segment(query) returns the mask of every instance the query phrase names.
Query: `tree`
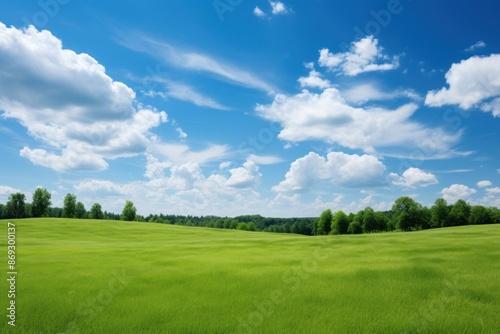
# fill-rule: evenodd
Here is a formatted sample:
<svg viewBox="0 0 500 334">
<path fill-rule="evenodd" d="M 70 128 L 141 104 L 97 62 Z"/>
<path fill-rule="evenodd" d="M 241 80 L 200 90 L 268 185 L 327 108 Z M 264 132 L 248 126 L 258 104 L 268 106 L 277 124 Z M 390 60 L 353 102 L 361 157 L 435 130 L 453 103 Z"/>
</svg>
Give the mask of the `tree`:
<svg viewBox="0 0 500 334">
<path fill-rule="evenodd" d="M 493 224 L 500 224 L 500 209 L 495 207 L 489 207 L 488 210 L 489 213 Z"/>
<path fill-rule="evenodd" d="M 54 217 L 59 218 L 63 217 L 63 210 L 62 208 L 54 207 L 56 208 L 52 207 L 48 209 L 48 216 L 50 217 Z"/>
<path fill-rule="evenodd" d="M 453 206 L 450 212 L 450 218 L 452 226 L 459 226 L 468 224 L 471 209 L 470 205 L 465 202 L 464 200 L 460 199 Z"/>
<path fill-rule="evenodd" d="M 357 217 L 352 221 L 350 223 L 348 229 L 348 233 L 353 234 L 361 234 L 362 232 L 363 231 L 361 222 L 359 221 Z"/>
<path fill-rule="evenodd" d="M 492 218 L 490 214 L 490 211 L 483 206 L 480 205 L 476 205 L 471 208 L 469 219 L 469 224 L 477 225 L 478 224 L 492 224 L 493 222 Z"/>
<path fill-rule="evenodd" d="M 32 217 L 32 204 L 30 203 L 25 203 L 25 207 L 24 212 L 25 217 Z"/>
<path fill-rule="evenodd" d="M 75 217 L 76 207 L 76 196 L 72 194 L 68 193 L 65 197 L 64 199 L 63 216 L 63 217 L 68 218 L 73 218 Z"/>
<path fill-rule="evenodd" d="M 133 221 L 136 217 L 136 211 L 137 211 L 132 201 L 127 200 L 122 212 L 121 216 L 121 220 L 128 221 Z"/>
<path fill-rule="evenodd" d="M 430 210 L 431 210 L 431 227 L 443 227 L 448 226 L 449 222 L 450 211 L 446 200 L 442 198 L 438 198 L 433 205 Z"/>
<path fill-rule="evenodd" d="M 104 217 L 104 215 L 100 204 L 98 203 L 94 203 L 91 208 L 90 213 L 90 218 L 93 219 L 103 219 Z"/>
<path fill-rule="evenodd" d="M 238 224 L 239 224 L 237 220 L 233 219 L 232 218 L 229 225 L 229 229 L 237 229 Z"/>
<path fill-rule="evenodd" d="M 402 231 L 410 231 L 412 226 L 412 221 L 409 214 L 405 211 L 402 211 L 397 217 L 396 228 L 400 229 Z"/>
<path fill-rule="evenodd" d="M 389 218 L 382 212 L 375 212 L 375 217 L 378 229 L 378 231 L 386 231 L 388 228 L 388 224 Z"/>
<path fill-rule="evenodd" d="M 362 228 L 364 233 L 370 233 L 377 230 L 378 227 L 374 210 L 370 207 L 367 207 L 364 211 L 362 219 Z"/>
<path fill-rule="evenodd" d="M 48 217 L 48 210 L 51 205 L 51 195 L 46 188 L 37 188 L 33 194 L 32 203 L 32 217 Z"/>
<path fill-rule="evenodd" d="M 19 218 L 23 217 L 25 212 L 25 202 L 26 196 L 22 193 L 18 192 L 10 195 L 6 206 L 8 214 L 10 217 Z"/>
<path fill-rule="evenodd" d="M 317 234 L 329 234 L 331 230 L 332 218 L 333 220 L 332 212 L 329 208 L 321 213 L 320 217 L 317 223 L 318 227 L 317 230 Z"/>
<path fill-rule="evenodd" d="M 239 230 L 248 231 L 249 229 L 248 225 L 246 224 L 248 223 L 241 222 L 239 223 L 238 224 L 236 229 Z"/>
<path fill-rule="evenodd" d="M 215 228 L 219 228 L 220 229 L 224 228 L 224 221 L 221 219 L 217 219 L 214 225 Z"/>
<path fill-rule="evenodd" d="M 392 218 L 388 220 L 387 225 L 387 229 L 388 231 L 392 231 L 396 230 L 397 226 L 396 228 L 397 223 L 397 219 L 393 218 Z"/>
<path fill-rule="evenodd" d="M 336 212 L 333 216 L 332 221 L 332 232 L 335 234 L 347 234 L 348 232 L 349 224 L 350 222 L 348 216 L 341 210 Z"/>
<path fill-rule="evenodd" d="M 418 203 L 414 200 L 408 196 L 404 196 L 397 199 L 392 207 L 393 218 L 392 216 L 393 223 L 392 224 L 403 231 L 409 231 L 412 229 L 417 229 L 422 227 L 423 223 L 423 212 L 422 205 Z"/>
<path fill-rule="evenodd" d="M 83 219 L 86 213 L 86 210 L 84 205 L 82 202 L 78 202 L 76 203 L 75 212 L 75 218 L 81 219 L 82 217 Z"/>
<path fill-rule="evenodd" d="M 423 229 L 430 229 L 431 227 L 430 223 L 431 221 L 431 212 L 429 208 L 424 206 L 422 206 L 420 221 L 420 227 Z"/>
</svg>

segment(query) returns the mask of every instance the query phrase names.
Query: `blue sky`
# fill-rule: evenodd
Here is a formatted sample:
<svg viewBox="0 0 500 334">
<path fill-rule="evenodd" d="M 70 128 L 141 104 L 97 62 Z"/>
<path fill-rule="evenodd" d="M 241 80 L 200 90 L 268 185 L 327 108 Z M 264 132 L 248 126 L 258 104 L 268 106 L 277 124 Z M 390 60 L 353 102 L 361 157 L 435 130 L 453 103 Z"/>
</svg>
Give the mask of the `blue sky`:
<svg viewBox="0 0 500 334">
<path fill-rule="evenodd" d="M 108 1 L 43 0 L 5 3 L 0 14 L 0 132 L 1 146 L 0 202 L 5 202 L 12 191 L 23 191 L 29 198 L 38 185 L 52 190 L 53 205 L 61 206 L 66 193 L 74 193 L 88 208 L 97 201 L 108 211 L 120 212 L 126 200 L 133 200 L 140 214 L 161 213 L 233 216 L 243 214 L 261 214 L 267 216 L 317 216 L 325 208 L 355 212 L 369 205 L 377 210 L 388 210 L 398 196 L 411 196 L 426 206 L 443 196 L 450 204 L 461 198 L 475 204 L 500 207 L 500 42 L 498 38 L 500 5 L 492 0 L 442 2 L 401 0 L 368 1 L 248 1 L 244 0 L 196 1 Z"/>
</svg>

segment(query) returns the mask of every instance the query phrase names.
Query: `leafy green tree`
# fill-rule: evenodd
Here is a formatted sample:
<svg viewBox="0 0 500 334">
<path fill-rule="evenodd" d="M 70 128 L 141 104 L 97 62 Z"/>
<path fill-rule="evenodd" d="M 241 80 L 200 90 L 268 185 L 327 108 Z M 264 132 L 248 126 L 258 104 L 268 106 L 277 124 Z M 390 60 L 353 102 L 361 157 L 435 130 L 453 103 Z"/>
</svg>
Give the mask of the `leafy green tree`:
<svg viewBox="0 0 500 334">
<path fill-rule="evenodd" d="M 412 229 L 417 229 L 422 228 L 423 222 L 423 212 L 422 205 L 418 203 L 414 200 L 407 196 L 403 196 L 396 200 L 392 207 L 393 221 L 393 225 L 397 228 L 403 231 L 409 231 Z"/>
<path fill-rule="evenodd" d="M 121 220 L 127 221 L 131 221 L 135 220 L 136 216 L 136 211 L 137 211 L 132 201 L 127 200 L 125 205 L 122 211 L 121 218 Z"/>
<path fill-rule="evenodd" d="M 389 219 L 387 223 L 387 229 L 388 231 L 392 231 L 396 230 L 397 226 L 397 219 L 393 217 L 394 218 Z"/>
<path fill-rule="evenodd" d="M 30 203 L 25 203 L 25 211 L 24 213 L 25 217 L 32 217 L 32 204 Z"/>
<path fill-rule="evenodd" d="M 76 203 L 75 212 L 75 218 L 81 219 L 82 217 L 83 219 L 86 214 L 87 213 L 84 205 L 82 202 L 78 202 Z"/>
<path fill-rule="evenodd" d="M 50 207 L 48 210 L 48 217 L 52 217 L 59 218 L 63 217 L 63 210 L 62 208 L 54 207 Z"/>
<path fill-rule="evenodd" d="M 469 221 L 469 218 L 471 210 L 471 206 L 463 200 L 459 199 L 453 206 L 450 212 L 450 219 L 452 226 L 456 226 L 467 225 Z"/>
<path fill-rule="evenodd" d="M 401 230 L 402 231 L 410 231 L 413 225 L 412 222 L 410 215 L 405 211 L 402 211 L 397 217 L 396 228 Z"/>
<path fill-rule="evenodd" d="M 248 231 L 249 229 L 248 224 L 243 222 L 242 222 L 238 223 L 238 224 L 236 229 L 239 230 Z"/>
<path fill-rule="evenodd" d="M 32 199 L 32 217 L 47 217 L 49 212 L 48 210 L 52 203 L 51 200 L 51 195 L 46 188 L 37 188 L 34 193 Z"/>
<path fill-rule="evenodd" d="M 331 230 L 332 221 L 333 217 L 332 212 L 330 209 L 324 210 L 321 214 L 317 223 L 317 234 L 329 234 Z"/>
<path fill-rule="evenodd" d="M 488 210 L 489 213 L 493 224 L 500 224 L 500 209 L 499 209 L 495 207 L 489 207 Z"/>
<path fill-rule="evenodd" d="M 233 219 L 230 220 L 229 229 L 237 229 L 238 225 L 239 224 L 237 220 Z"/>
<path fill-rule="evenodd" d="M 350 223 L 348 229 L 348 233 L 353 234 L 361 234 L 363 231 L 362 227 L 362 223 L 358 220 L 359 218 L 357 217 L 355 218 Z"/>
<path fill-rule="evenodd" d="M 420 227 L 423 229 L 430 229 L 431 227 L 431 210 L 428 208 L 424 206 L 422 206 L 421 216 L 420 223 L 421 223 Z"/>
<path fill-rule="evenodd" d="M 492 224 L 493 222 L 492 218 L 488 209 L 483 206 L 479 205 L 476 205 L 471 208 L 469 219 L 469 224 L 475 225 L 482 224 Z"/>
<path fill-rule="evenodd" d="M 76 196 L 72 194 L 68 193 L 65 197 L 64 199 L 63 216 L 63 217 L 68 218 L 73 218 L 75 217 L 76 205 Z"/>
<path fill-rule="evenodd" d="M 349 218 L 342 210 L 336 212 L 333 216 L 332 221 L 332 232 L 335 234 L 346 234 L 348 233 L 349 223 L 350 223 Z"/>
<path fill-rule="evenodd" d="M 98 203 L 94 203 L 91 208 L 90 211 L 90 218 L 93 219 L 102 219 L 104 218 L 104 214 L 102 210 L 101 205 Z"/>
<path fill-rule="evenodd" d="M 11 194 L 9 197 L 6 207 L 8 215 L 8 216 L 16 218 L 20 218 L 24 216 L 25 212 L 25 201 L 26 197 L 23 193 L 17 192 L 18 193 Z"/>
<path fill-rule="evenodd" d="M 364 210 L 362 220 L 362 228 L 364 233 L 370 233 L 376 231 L 378 228 L 375 214 L 374 210 L 370 207 L 368 207 Z"/>
<path fill-rule="evenodd" d="M 435 202 L 431 209 L 431 227 L 444 227 L 449 225 L 450 221 L 450 211 L 446 200 L 442 198 L 438 198 Z"/>
<path fill-rule="evenodd" d="M 375 212 L 375 217 L 378 231 L 386 231 L 388 228 L 388 224 L 389 218 L 382 212 Z"/>
</svg>

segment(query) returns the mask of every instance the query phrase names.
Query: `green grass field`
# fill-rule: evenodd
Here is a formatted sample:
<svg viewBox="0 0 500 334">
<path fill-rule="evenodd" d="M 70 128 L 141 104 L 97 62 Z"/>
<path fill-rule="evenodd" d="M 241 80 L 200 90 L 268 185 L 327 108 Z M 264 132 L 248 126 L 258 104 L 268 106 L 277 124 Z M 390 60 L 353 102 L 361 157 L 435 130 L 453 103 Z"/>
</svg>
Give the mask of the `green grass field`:
<svg viewBox="0 0 500 334">
<path fill-rule="evenodd" d="M 381 333 L 499 333 L 500 327 L 500 225 L 458 227 L 409 233 L 391 233 L 367 235 L 318 237 L 184 227 L 168 225 L 103 221 L 48 219 L 15 220 L 17 248 L 16 327 L 7 326 L 8 284 L 5 278 L 1 280 L 2 332 L 13 333 Z M 7 221 L 1 221 L 0 257 L 4 274 L 7 279 Z"/>
</svg>

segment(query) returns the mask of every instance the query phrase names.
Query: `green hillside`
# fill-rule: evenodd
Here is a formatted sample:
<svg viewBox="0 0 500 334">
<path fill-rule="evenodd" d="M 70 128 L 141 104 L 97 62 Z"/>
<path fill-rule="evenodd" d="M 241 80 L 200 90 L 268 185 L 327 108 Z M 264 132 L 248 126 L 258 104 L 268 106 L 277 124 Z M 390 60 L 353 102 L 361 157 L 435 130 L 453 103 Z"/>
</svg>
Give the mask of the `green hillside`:
<svg viewBox="0 0 500 334">
<path fill-rule="evenodd" d="M 105 221 L 54 219 L 12 220 L 16 227 L 16 328 L 7 325 L 8 318 L 4 315 L 0 326 L 9 333 L 301 333 L 497 333 L 500 326 L 500 225 L 469 226 L 422 231 L 418 232 L 316 237 L 184 227 L 170 225 Z M 1 221 L 0 259 L 7 277 L 7 221 Z M 2 278 L 0 300 L 4 314 L 8 313 L 8 282 Z"/>
</svg>

